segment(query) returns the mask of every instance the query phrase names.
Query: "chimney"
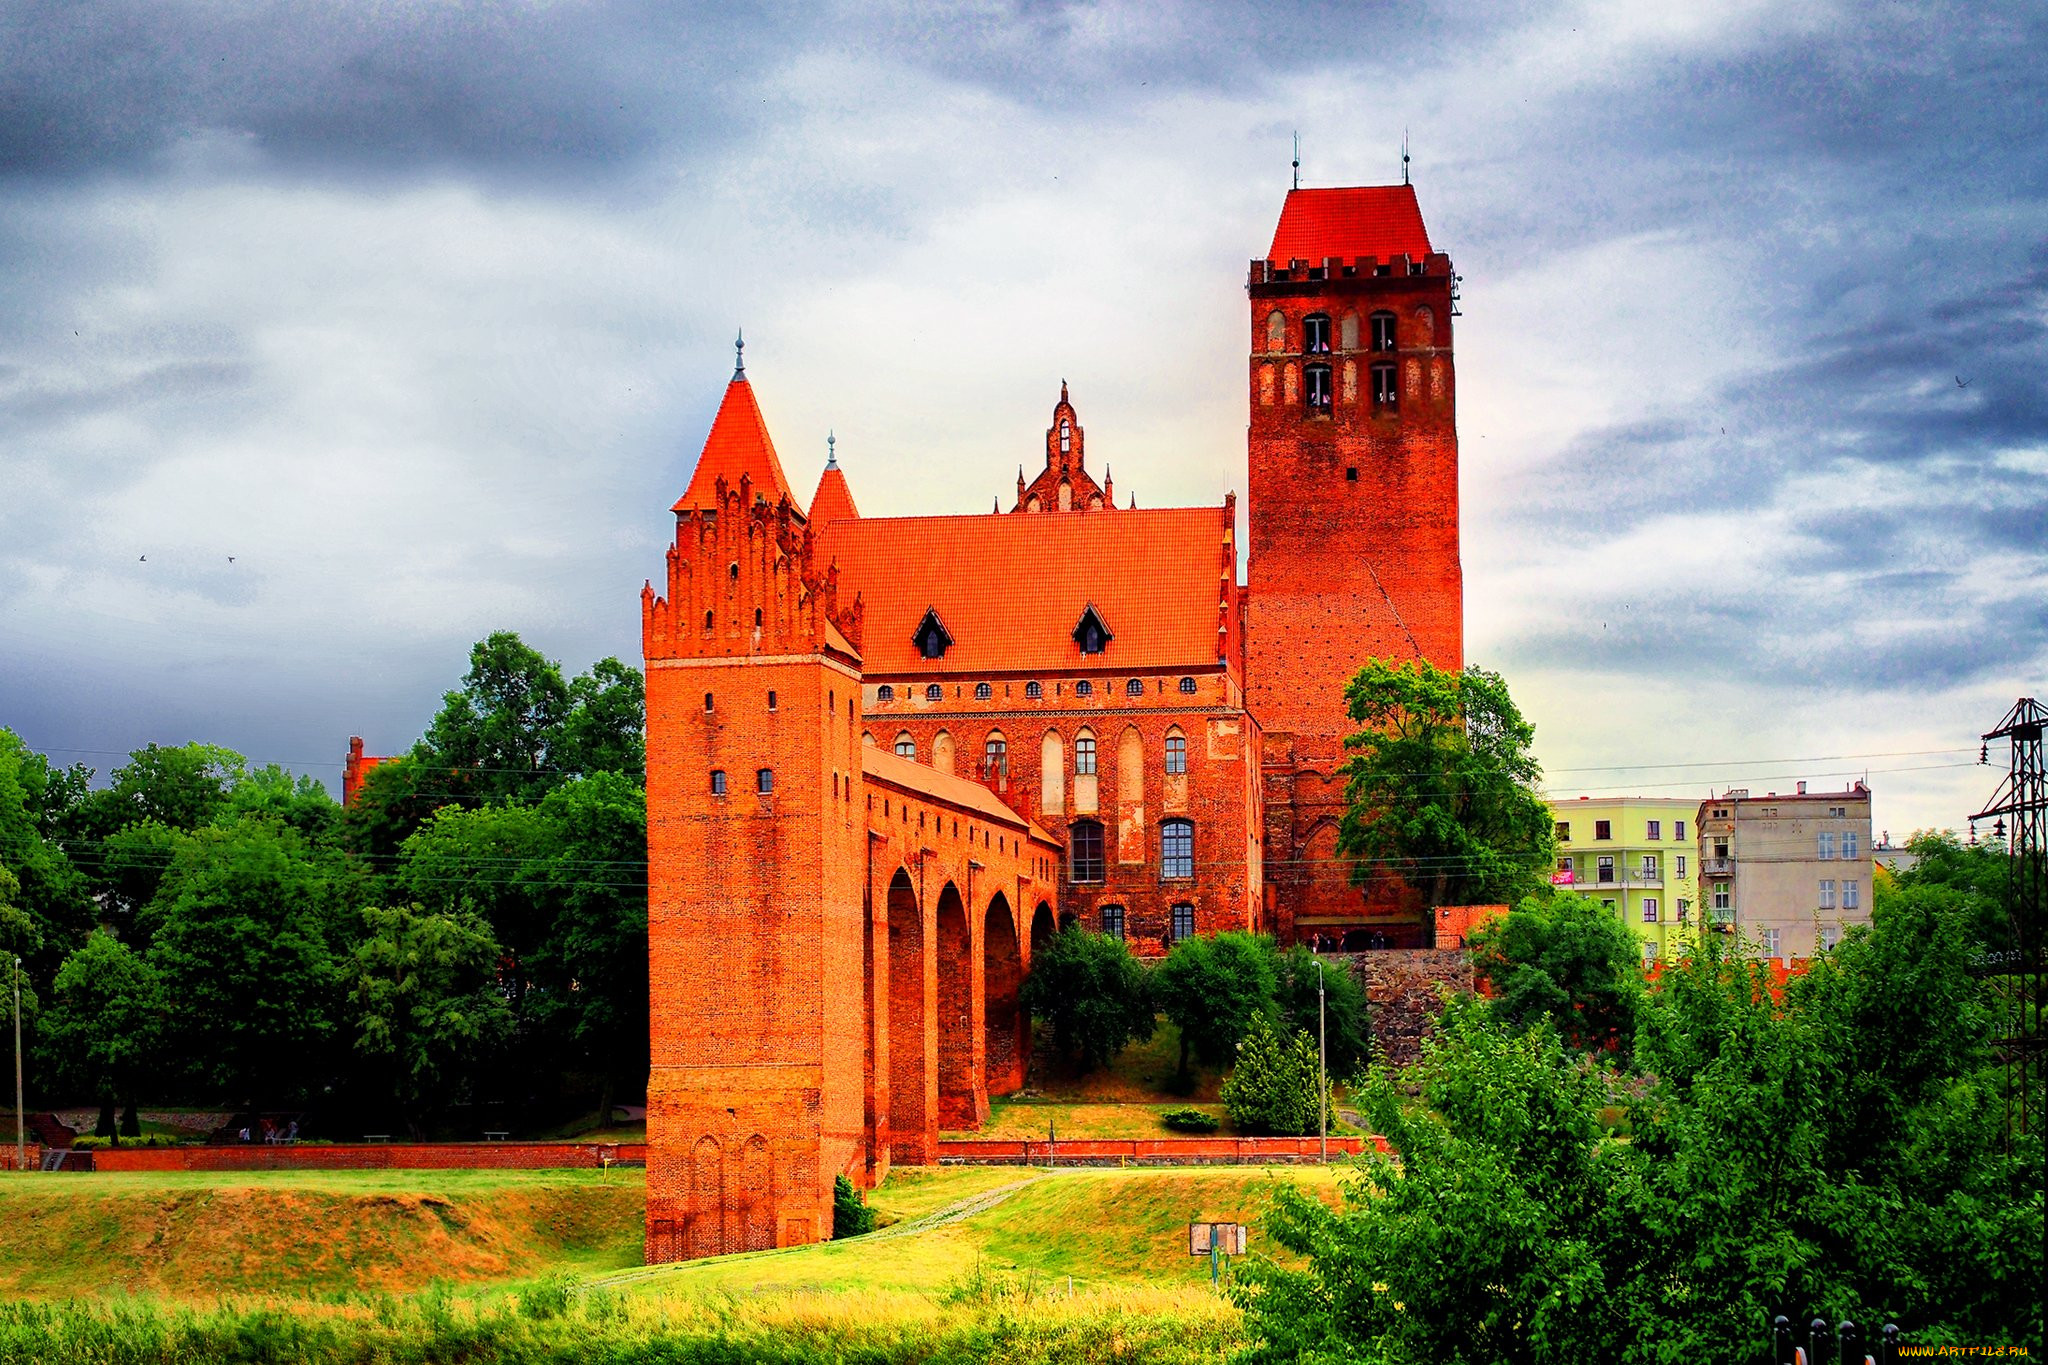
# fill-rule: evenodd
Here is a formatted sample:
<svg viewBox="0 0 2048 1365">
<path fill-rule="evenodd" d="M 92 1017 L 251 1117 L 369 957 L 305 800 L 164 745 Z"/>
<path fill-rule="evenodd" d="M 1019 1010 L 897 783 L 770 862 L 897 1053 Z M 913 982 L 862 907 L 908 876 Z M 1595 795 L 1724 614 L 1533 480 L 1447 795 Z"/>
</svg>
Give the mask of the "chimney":
<svg viewBox="0 0 2048 1365">
<path fill-rule="evenodd" d="M 1807 782 L 1801 779 L 1797 784 L 1797 794 L 1802 795 L 1807 794 Z"/>
</svg>

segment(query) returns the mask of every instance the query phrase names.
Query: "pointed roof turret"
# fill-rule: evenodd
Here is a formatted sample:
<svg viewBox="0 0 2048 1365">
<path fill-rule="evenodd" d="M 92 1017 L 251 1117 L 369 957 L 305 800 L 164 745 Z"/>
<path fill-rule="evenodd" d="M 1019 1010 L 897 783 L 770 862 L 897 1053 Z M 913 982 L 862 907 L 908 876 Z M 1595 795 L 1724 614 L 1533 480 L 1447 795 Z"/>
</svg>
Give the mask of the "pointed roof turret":
<svg viewBox="0 0 2048 1365">
<path fill-rule="evenodd" d="M 857 519 L 860 515 L 852 497 L 848 483 L 836 459 L 836 436 L 828 433 L 828 460 L 810 505 L 809 520 L 820 531 L 834 521 Z"/>
<path fill-rule="evenodd" d="M 676 512 L 717 509 L 716 485 L 721 476 L 729 486 L 737 487 L 743 475 L 750 478 L 754 490 L 772 506 L 782 497 L 797 506 L 743 367 L 736 367 L 694 470 L 688 488 L 671 509 Z"/>
</svg>

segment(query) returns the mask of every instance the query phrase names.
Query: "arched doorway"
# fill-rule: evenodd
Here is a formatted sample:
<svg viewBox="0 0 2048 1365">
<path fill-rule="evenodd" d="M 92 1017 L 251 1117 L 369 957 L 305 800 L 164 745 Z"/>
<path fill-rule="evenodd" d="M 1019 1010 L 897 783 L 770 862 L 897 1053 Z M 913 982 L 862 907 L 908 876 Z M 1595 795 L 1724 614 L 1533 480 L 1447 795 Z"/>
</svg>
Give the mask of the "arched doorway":
<svg viewBox="0 0 2048 1365">
<path fill-rule="evenodd" d="M 726 1250 L 723 1232 L 724 1202 L 723 1155 L 720 1142 L 706 1133 L 692 1146 L 689 1168 L 689 1194 L 687 1208 L 684 1255 L 691 1259 L 720 1254 Z"/>
<path fill-rule="evenodd" d="M 1033 914 L 1030 940 L 1034 956 L 1056 931 L 1054 916 L 1049 904 L 1042 901 L 1037 906 Z"/>
<path fill-rule="evenodd" d="M 939 1117 L 941 1126 L 959 1128 L 976 1127 L 980 1119 L 975 1102 L 974 1033 L 972 1015 L 972 949 L 965 909 L 956 886 L 948 882 L 940 892 L 937 908 L 937 1014 Z"/>
<path fill-rule="evenodd" d="M 985 915 L 983 940 L 985 995 L 985 1068 L 987 1094 L 1009 1094 L 1023 1086 L 1025 1071 L 1023 1019 L 1019 997 L 1023 973 L 1022 957 L 1013 915 L 1006 898 L 999 893 L 992 900 Z"/>
<path fill-rule="evenodd" d="M 888 889 L 888 1045 L 888 1124 L 891 1162 L 921 1165 L 929 1159 L 930 1114 L 926 1064 L 925 949 L 922 919 L 908 873 L 898 870 Z"/>
</svg>

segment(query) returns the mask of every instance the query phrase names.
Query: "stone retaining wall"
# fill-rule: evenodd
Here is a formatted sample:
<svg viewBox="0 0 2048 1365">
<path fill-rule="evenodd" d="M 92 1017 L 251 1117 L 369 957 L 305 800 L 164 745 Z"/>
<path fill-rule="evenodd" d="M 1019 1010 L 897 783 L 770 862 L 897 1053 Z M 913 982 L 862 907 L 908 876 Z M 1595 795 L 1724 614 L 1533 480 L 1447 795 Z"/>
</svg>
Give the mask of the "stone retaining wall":
<svg viewBox="0 0 2048 1365">
<path fill-rule="evenodd" d="M 1431 1035 L 1442 1008 L 1441 990 L 1470 995 L 1475 990 L 1472 960 L 1463 949 L 1402 949 L 1326 955 L 1329 959 L 1344 962 L 1365 988 L 1371 1015 L 1374 1060 L 1402 1067 L 1419 1058 L 1422 1040 Z"/>
</svg>

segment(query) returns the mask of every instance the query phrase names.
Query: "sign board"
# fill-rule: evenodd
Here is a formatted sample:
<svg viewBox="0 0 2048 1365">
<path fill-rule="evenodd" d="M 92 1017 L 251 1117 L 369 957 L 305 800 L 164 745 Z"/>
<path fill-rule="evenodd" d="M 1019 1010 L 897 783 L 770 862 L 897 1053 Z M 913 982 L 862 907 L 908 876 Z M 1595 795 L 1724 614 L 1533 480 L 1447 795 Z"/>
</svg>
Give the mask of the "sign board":
<svg viewBox="0 0 2048 1365">
<path fill-rule="evenodd" d="M 1190 1256 L 1200 1257 L 1213 1254 L 1234 1255 L 1244 1254 L 1247 1243 L 1247 1229 L 1245 1225 L 1233 1223 L 1209 1223 L 1198 1222 L 1188 1224 Z"/>
<path fill-rule="evenodd" d="M 1553 872 L 1550 879 L 1552 886 L 1570 886 L 1575 884 L 1575 873 L 1569 869 Z"/>
</svg>

